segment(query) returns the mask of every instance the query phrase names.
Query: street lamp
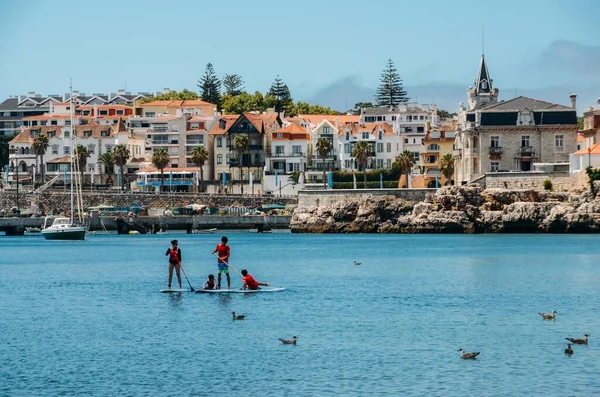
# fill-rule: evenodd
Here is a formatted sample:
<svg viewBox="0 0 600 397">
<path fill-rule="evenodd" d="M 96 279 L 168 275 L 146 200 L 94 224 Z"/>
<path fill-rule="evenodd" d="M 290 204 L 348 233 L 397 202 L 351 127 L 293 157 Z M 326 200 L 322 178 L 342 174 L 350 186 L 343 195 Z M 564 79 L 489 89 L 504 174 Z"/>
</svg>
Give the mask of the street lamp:
<svg viewBox="0 0 600 397">
<path fill-rule="evenodd" d="M 16 163 L 15 167 L 16 171 L 16 201 L 17 213 L 19 213 L 19 164 L 17 155 L 19 150 L 15 148 L 11 148 L 13 149 L 9 149 L 10 153 L 14 155 L 15 163 Z"/>
</svg>

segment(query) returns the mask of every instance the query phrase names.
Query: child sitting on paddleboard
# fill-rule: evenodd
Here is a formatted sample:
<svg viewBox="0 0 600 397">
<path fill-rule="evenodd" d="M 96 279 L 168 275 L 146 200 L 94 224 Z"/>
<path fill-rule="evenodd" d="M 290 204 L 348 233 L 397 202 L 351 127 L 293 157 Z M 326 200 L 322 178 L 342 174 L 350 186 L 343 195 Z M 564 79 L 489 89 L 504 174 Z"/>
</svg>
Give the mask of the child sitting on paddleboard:
<svg viewBox="0 0 600 397">
<path fill-rule="evenodd" d="M 216 288 L 216 286 L 215 279 L 213 274 L 209 274 L 208 277 L 208 278 L 203 285 L 203 289 L 208 290 L 212 290 Z"/>
<path fill-rule="evenodd" d="M 267 286 L 271 285 L 268 282 L 264 283 L 263 282 L 259 282 L 252 277 L 252 275 L 248 274 L 247 269 L 242 269 L 241 273 L 243 277 L 242 282 L 243 280 L 243 285 L 241 289 L 258 290 L 260 285 L 261 286 Z"/>
</svg>

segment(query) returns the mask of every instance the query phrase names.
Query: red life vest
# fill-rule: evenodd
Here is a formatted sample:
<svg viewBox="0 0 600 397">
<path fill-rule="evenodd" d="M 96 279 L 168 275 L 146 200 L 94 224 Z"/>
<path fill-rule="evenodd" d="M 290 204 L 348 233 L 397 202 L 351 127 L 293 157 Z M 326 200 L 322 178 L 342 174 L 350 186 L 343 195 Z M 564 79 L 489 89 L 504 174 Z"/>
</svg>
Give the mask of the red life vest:
<svg viewBox="0 0 600 397">
<path fill-rule="evenodd" d="M 171 262 L 175 262 L 179 263 L 178 249 L 176 249 L 170 248 L 170 255 L 169 259 Z"/>
</svg>

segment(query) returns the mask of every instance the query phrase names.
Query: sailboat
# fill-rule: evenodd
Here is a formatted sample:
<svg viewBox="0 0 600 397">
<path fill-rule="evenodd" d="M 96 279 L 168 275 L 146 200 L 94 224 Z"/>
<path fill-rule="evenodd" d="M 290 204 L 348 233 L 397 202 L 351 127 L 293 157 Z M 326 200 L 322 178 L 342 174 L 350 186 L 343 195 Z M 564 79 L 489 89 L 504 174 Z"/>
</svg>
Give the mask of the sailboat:
<svg viewBox="0 0 600 397">
<path fill-rule="evenodd" d="M 84 225 L 74 223 L 74 185 L 77 185 L 78 193 L 78 203 L 81 204 L 81 185 L 76 178 L 78 174 L 75 170 L 75 165 L 73 145 L 73 141 L 75 138 L 75 133 L 73 115 L 75 104 L 73 97 L 72 85 L 70 99 L 71 103 L 70 110 L 70 122 L 71 126 L 70 143 L 70 148 L 71 158 L 70 162 L 71 168 L 70 201 L 70 218 L 64 217 L 56 217 L 51 225 L 47 226 L 48 216 L 45 220 L 41 233 L 46 240 L 85 240 L 87 229 Z M 82 205 L 78 205 L 78 214 L 81 222 Z"/>
</svg>

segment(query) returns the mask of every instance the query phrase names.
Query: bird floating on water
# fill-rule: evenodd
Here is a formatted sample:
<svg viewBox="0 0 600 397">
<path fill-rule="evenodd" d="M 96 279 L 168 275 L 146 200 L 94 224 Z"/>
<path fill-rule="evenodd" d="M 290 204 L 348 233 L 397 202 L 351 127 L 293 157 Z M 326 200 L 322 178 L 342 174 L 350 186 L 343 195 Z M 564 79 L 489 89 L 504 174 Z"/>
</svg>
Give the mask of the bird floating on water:
<svg viewBox="0 0 600 397">
<path fill-rule="evenodd" d="M 556 317 L 555 316 L 557 312 L 555 311 L 551 312 L 553 313 L 538 313 L 543 319 L 544 320 L 555 320 Z"/>
<path fill-rule="evenodd" d="M 291 344 L 296 345 L 297 340 L 297 336 L 293 336 L 292 339 L 285 339 L 279 338 L 280 341 L 284 344 Z"/>
<path fill-rule="evenodd" d="M 571 338 L 564 338 L 574 344 L 582 344 L 587 345 L 588 343 L 588 338 L 590 335 L 586 333 L 585 335 L 584 333 L 584 337 L 583 339 Z"/>
<path fill-rule="evenodd" d="M 356 265 L 361 265 L 362 262 L 353 261 L 353 264 Z"/>
<path fill-rule="evenodd" d="M 568 343 L 568 345 L 564 352 L 566 355 L 571 356 L 574 352 L 571 346 L 571 343 Z"/>
<path fill-rule="evenodd" d="M 462 348 L 457 350 L 461 352 L 461 358 L 467 360 L 472 360 L 476 359 L 480 352 L 465 352 Z"/>
<path fill-rule="evenodd" d="M 234 320 L 243 320 L 246 316 L 242 314 L 237 314 L 234 312 L 232 312 L 233 321 Z"/>
</svg>

